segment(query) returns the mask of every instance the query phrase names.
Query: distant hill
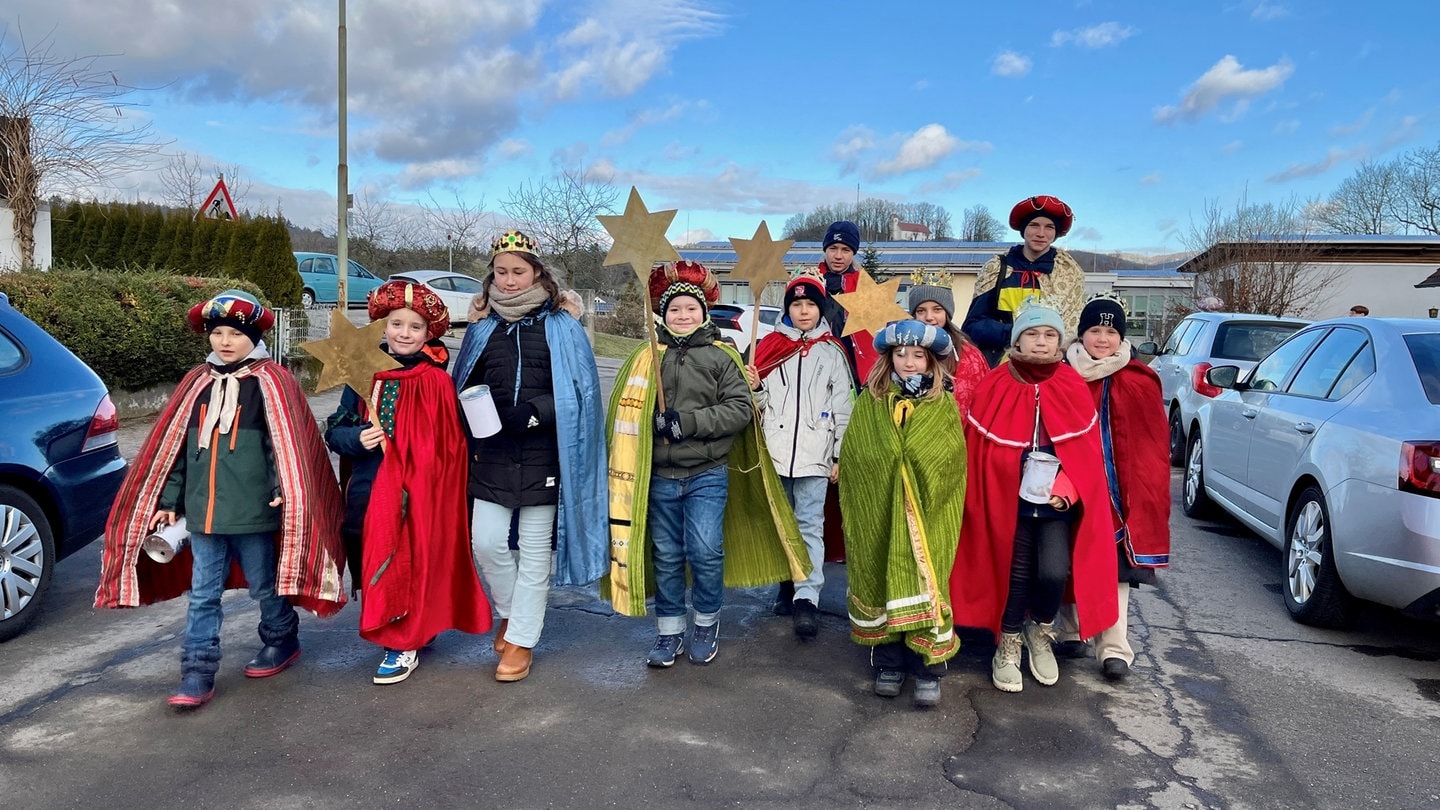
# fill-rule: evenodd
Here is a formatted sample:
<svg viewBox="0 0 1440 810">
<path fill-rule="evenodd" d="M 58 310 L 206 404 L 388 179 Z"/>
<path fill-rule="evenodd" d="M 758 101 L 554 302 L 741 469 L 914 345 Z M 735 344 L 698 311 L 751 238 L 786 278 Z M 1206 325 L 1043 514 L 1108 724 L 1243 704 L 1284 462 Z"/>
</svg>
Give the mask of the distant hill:
<svg viewBox="0 0 1440 810">
<path fill-rule="evenodd" d="M 1115 270 L 1136 270 L 1173 269 L 1194 254 L 1189 252 L 1165 254 L 1152 256 L 1118 253 L 1096 253 L 1088 251 L 1070 249 L 1068 251 L 1076 260 L 1084 270 L 1092 272 L 1105 272 Z"/>
</svg>

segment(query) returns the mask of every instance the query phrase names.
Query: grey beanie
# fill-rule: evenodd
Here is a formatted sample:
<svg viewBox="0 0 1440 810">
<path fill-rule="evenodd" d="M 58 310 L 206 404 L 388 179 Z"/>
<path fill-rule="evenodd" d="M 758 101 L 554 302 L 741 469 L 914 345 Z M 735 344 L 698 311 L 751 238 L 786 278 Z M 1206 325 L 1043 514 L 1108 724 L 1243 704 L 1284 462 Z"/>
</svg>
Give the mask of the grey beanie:
<svg viewBox="0 0 1440 810">
<path fill-rule="evenodd" d="M 946 312 L 948 321 L 954 321 L 954 302 L 953 291 L 949 288 L 927 285 L 915 285 L 910 287 L 908 297 L 908 310 L 912 317 L 920 304 L 929 301 L 933 301 L 939 304 Z"/>
</svg>

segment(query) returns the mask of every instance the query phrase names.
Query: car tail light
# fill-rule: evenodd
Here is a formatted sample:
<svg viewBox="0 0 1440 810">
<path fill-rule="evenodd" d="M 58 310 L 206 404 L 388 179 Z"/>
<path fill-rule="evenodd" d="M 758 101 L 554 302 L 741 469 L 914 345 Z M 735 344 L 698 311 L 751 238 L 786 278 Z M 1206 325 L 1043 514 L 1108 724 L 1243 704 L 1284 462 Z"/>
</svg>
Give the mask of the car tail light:
<svg viewBox="0 0 1440 810">
<path fill-rule="evenodd" d="M 117 411 L 108 393 L 102 400 L 95 412 L 89 425 L 82 448 L 82 452 L 88 452 L 117 444 L 119 424 Z"/>
<path fill-rule="evenodd" d="M 1404 442 L 1401 446 L 1401 461 L 1399 479 L 1399 490 L 1406 492 L 1440 498 L 1440 442 L 1428 441 L 1426 442 Z"/>
<path fill-rule="evenodd" d="M 1192 369 L 1192 388 L 1199 394 L 1208 398 L 1218 397 L 1224 390 L 1205 381 L 1205 374 L 1214 366 L 1207 362 L 1200 362 Z"/>
</svg>

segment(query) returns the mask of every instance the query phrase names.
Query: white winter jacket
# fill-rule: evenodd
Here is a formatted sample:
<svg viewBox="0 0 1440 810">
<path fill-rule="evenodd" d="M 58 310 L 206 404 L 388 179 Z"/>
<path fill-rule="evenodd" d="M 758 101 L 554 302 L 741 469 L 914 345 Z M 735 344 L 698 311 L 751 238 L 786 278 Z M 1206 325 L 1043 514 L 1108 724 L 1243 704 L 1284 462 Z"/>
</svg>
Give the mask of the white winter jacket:
<svg viewBox="0 0 1440 810">
<path fill-rule="evenodd" d="M 835 341 L 812 343 L 807 353 L 796 352 L 762 380 L 760 390 L 755 393 L 756 404 L 762 414 L 765 438 L 778 474 L 785 477 L 828 477 L 839 456 L 842 440 L 851 414 L 853 399 L 852 376 L 844 350 Z M 803 334 L 783 319 L 776 323 L 775 330 L 793 340 L 817 338 L 831 330 L 823 317 L 814 328 Z"/>
</svg>

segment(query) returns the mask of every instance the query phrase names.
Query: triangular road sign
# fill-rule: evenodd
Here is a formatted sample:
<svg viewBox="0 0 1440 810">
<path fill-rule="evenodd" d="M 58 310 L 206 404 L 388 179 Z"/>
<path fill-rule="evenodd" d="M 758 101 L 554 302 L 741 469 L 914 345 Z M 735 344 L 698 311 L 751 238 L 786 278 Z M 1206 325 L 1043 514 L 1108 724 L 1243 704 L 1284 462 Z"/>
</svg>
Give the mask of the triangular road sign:
<svg viewBox="0 0 1440 810">
<path fill-rule="evenodd" d="M 201 206 L 197 214 L 197 219 L 206 218 L 210 219 L 238 221 L 238 213 L 228 191 L 222 176 L 212 191 Z"/>
</svg>

